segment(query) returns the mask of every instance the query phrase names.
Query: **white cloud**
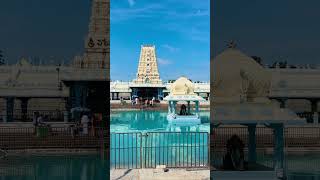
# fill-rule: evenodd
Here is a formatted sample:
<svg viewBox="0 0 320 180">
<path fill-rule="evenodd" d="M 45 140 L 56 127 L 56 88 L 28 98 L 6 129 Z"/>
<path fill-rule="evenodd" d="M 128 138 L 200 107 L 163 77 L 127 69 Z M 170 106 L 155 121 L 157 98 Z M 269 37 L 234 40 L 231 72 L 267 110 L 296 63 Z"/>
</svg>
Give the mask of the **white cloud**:
<svg viewBox="0 0 320 180">
<path fill-rule="evenodd" d="M 143 6 L 138 6 L 135 0 L 128 0 L 130 7 L 123 7 L 114 5 L 110 12 L 111 14 L 111 23 L 119 23 L 129 21 L 136 19 L 145 20 L 153 20 L 149 22 L 151 23 L 142 24 L 147 26 L 153 30 L 162 30 L 174 32 L 183 36 L 183 37 L 193 41 L 204 43 L 209 43 L 210 27 L 210 22 L 209 18 L 210 14 L 209 7 L 209 1 L 200 2 L 192 0 L 168 0 L 165 2 L 156 2 L 148 3 Z M 171 52 L 177 51 L 179 49 L 172 48 L 168 45 L 162 46 L 167 49 Z M 178 11 L 172 7 L 177 4 L 181 4 L 184 6 Z"/>
<path fill-rule="evenodd" d="M 161 45 L 162 47 L 170 51 L 170 52 L 174 52 L 179 51 L 179 48 L 174 47 L 168 44 L 165 44 Z"/>
<path fill-rule="evenodd" d="M 164 8 L 161 4 L 149 4 L 143 7 L 139 7 L 123 8 L 111 8 L 111 12 L 110 10 L 111 16 L 111 21 L 115 22 L 124 21 L 140 18 L 144 18 L 142 19 L 154 17 L 156 15 L 158 15 L 154 12 L 158 12 Z"/>
<path fill-rule="evenodd" d="M 135 4 L 135 0 L 128 0 L 128 2 L 130 6 L 134 6 Z"/>
<path fill-rule="evenodd" d="M 173 63 L 170 61 L 171 60 L 161 58 L 157 58 L 157 60 L 160 66 L 161 65 L 168 65 Z"/>
</svg>

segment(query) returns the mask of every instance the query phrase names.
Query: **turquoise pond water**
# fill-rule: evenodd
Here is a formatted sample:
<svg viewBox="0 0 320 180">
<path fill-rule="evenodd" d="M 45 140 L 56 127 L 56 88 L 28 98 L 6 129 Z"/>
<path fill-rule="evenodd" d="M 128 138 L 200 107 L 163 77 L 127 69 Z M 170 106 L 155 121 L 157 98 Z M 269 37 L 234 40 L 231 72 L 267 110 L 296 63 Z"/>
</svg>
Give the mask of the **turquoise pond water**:
<svg viewBox="0 0 320 180">
<path fill-rule="evenodd" d="M 143 137 L 141 142 L 139 137 L 128 134 L 118 135 L 111 135 L 111 149 L 110 154 L 111 162 L 111 166 L 115 167 L 135 167 L 136 164 L 139 164 L 140 158 L 140 154 L 144 157 L 143 164 L 152 167 L 156 164 L 162 163 L 174 166 L 176 159 L 182 163 L 188 163 L 196 161 L 200 161 L 200 164 L 205 165 L 207 158 L 207 150 L 201 146 L 205 147 L 208 143 L 207 138 L 200 135 L 191 135 L 187 136 L 183 134 L 178 135 L 173 133 L 168 136 L 162 136 L 156 133 L 150 133 L 147 137 Z M 202 124 L 183 127 L 175 126 L 170 125 L 166 119 L 167 111 L 124 111 L 122 112 L 116 112 L 111 115 L 110 129 L 112 133 L 139 132 L 143 134 L 147 132 L 210 132 L 210 126 L 209 121 L 210 117 L 210 111 L 200 112 Z M 307 153 L 305 154 L 291 154 L 286 156 L 288 171 L 288 180 L 320 180 L 320 153 L 311 154 Z M 264 155 L 258 155 L 258 162 L 272 167 L 272 156 Z M 159 146 L 159 149 L 143 149 L 140 151 L 139 147 L 140 143 L 146 146 Z M 197 143 L 200 147 L 190 147 L 190 143 Z M 176 147 L 176 145 L 183 145 L 183 148 Z M 193 138 L 193 142 L 189 140 Z M 169 161 L 173 158 L 173 162 Z"/>
<path fill-rule="evenodd" d="M 198 161 L 198 165 L 203 166 L 207 165 L 208 155 L 208 133 L 210 130 L 209 118 L 210 112 L 200 112 L 201 124 L 196 124 L 185 126 L 181 126 L 171 125 L 167 120 L 167 111 L 123 111 L 119 112 L 111 113 L 111 120 L 110 127 L 111 133 L 118 133 L 116 134 L 111 134 L 111 152 L 110 150 L 111 167 L 134 168 L 142 166 L 152 168 L 159 164 L 165 164 L 174 167 L 180 165 L 193 164 Z M 190 134 L 185 132 L 203 132 L 200 134 L 196 133 Z M 167 132 L 167 134 L 159 133 L 160 132 Z M 118 134 L 120 133 L 129 133 L 127 134 Z"/>
<path fill-rule="evenodd" d="M 123 111 L 121 112 L 116 112 L 111 114 L 111 118 L 110 127 L 111 132 L 164 132 L 174 131 L 177 132 L 210 132 L 210 125 L 209 121 L 210 117 L 210 111 L 204 111 L 200 112 L 201 120 L 201 125 L 191 125 L 182 127 L 180 126 L 174 126 L 169 124 L 166 118 L 168 112 L 164 111 Z"/>
<path fill-rule="evenodd" d="M 91 154 L 89 155 L 44 155 L 16 156 L 11 156 L 4 159 L 0 159 L 0 180 L 89 180 L 106 179 L 109 166 L 109 162 L 101 158 L 100 155 Z"/>
</svg>

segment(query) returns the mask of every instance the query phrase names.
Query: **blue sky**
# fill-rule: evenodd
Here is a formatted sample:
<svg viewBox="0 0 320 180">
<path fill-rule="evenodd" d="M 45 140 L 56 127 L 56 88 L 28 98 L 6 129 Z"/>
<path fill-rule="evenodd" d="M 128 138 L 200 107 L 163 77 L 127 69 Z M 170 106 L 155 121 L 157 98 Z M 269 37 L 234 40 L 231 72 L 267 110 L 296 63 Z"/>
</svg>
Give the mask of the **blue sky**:
<svg viewBox="0 0 320 180">
<path fill-rule="evenodd" d="M 111 80 L 131 80 L 135 78 L 138 65 L 140 50 L 142 44 L 154 44 L 156 47 L 160 76 L 162 80 L 175 79 L 182 75 L 186 76 L 193 80 L 209 81 L 210 71 L 209 65 L 210 61 L 210 11 L 209 0 L 195 1 L 191 0 L 111 0 L 111 34 L 110 38 L 111 62 Z"/>
<path fill-rule="evenodd" d="M 267 1 L 249 0 L 243 0 L 239 1 L 233 0 L 213 0 L 213 17 L 211 20 L 213 27 L 213 36 L 214 40 L 213 55 L 216 55 L 222 51 L 230 40 L 236 40 L 238 48 L 245 52 L 246 54 L 260 56 L 264 62 L 270 64 L 275 61 L 281 61 L 285 60 L 292 64 L 303 64 L 307 63 L 314 64 L 320 64 L 319 46 L 320 38 L 320 25 L 319 21 L 320 17 L 320 1 L 316 0 L 301 1 L 295 0 L 271 0 Z"/>
<path fill-rule="evenodd" d="M 209 80 L 209 0 L 133 0 L 111 0 L 111 79 L 130 80 L 135 77 L 141 44 L 156 44 L 160 71 L 162 79 L 176 78 L 181 75 L 186 75 L 195 80 Z M 254 55 L 262 57 L 263 61 L 269 64 L 276 60 L 285 60 L 293 64 L 301 64 L 306 63 L 319 64 L 320 20 L 320 0 L 310 0 L 305 2 L 294 0 L 271 0 L 267 1 L 247 0 L 238 1 L 232 0 L 214 0 L 211 22 L 213 26 L 213 35 L 214 41 L 213 56 L 222 51 L 230 40 L 236 40 L 239 48 L 249 55 Z M 1 0 L 0 4 L 0 48 L 4 53 L 7 61 L 14 64 L 21 57 L 38 57 L 45 63 L 58 63 L 71 61 L 75 55 L 83 54 L 84 41 L 87 34 L 91 7 L 90 0 Z"/>
<path fill-rule="evenodd" d="M 43 63 L 54 63 L 69 62 L 76 55 L 81 55 L 83 52 L 84 42 L 88 29 L 88 23 L 90 15 L 90 0 L 34 0 L 4 0 L 0 2 L 0 47 L 3 51 L 7 61 L 10 63 L 15 63 L 22 57 L 26 57 L 30 58 L 39 57 Z"/>
</svg>

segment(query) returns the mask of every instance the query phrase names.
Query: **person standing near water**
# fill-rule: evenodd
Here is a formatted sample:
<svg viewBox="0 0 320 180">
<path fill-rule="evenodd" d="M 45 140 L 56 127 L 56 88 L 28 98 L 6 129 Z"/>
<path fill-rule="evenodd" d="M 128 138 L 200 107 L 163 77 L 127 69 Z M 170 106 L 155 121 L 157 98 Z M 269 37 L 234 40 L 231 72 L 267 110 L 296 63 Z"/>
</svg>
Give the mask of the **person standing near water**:
<svg viewBox="0 0 320 180">
<path fill-rule="evenodd" d="M 36 134 L 36 129 L 38 125 L 38 122 L 39 112 L 34 112 L 33 115 L 33 122 L 34 130 L 34 134 Z"/>
<path fill-rule="evenodd" d="M 83 130 L 83 134 L 86 135 L 88 134 L 88 124 L 90 120 L 89 119 L 88 115 L 84 114 L 83 114 L 81 118 L 81 122 Z"/>
</svg>

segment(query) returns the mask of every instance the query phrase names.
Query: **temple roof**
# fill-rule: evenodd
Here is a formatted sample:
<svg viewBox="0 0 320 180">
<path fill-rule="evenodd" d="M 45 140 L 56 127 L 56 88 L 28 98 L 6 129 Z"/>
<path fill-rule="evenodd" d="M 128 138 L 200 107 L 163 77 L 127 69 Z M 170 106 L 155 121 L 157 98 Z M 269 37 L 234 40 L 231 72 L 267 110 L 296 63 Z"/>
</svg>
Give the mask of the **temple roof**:
<svg viewBox="0 0 320 180">
<path fill-rule="evenodd" d="M 165 96 L 164 100 L 183 101 L 206 101 L 201 97 L 199 96 L 194 93 L 194 85 L 190 80 L 185 77 L 180 77 L 172 84 L 171 85 L 170 89 L 170 93 L 166 98 Z"/>
<path fill-rule="evenodd" d="M 214 58 L 213 63 L 213 82 L 214 96 L 216 97 L 229 99 L 229 101 L 240 101 L 240 96 L 244 94 L 249 98 L 266 97 L 269 93 L 271 81 L 271 74 L 253 59 L 240 51 L 234 48 L 228 48 L 220 54 Z"/>
<path fill-rule="evenodd" d="M 243 104 L 229 104 L 219 105 L 214 108 L 212 112 L 213 116 L 212 120 L 214 124 L 257 124 L 261 125 L 270 124 L 280 124 L 278 123 L 289 125 L 296 125 L 305 124 L 305 120 L 297 116 L 294 112 L 289 109 L 280 108 L 274 104 L 262 104 L 258 103 L 256 104 L 248 103 Z"/>
<path fill-rule="evenodd" d="M 271 82 L 271 73 L 265 69 L 252 58 L 237 50 L 233 44 L 227 49 L 216 57 L 213 62 L 213 75 L 214 73 L 213 82 L 213 93 L 214 91 L 213 102 L 212 123 L 233 124 L 270 124 L 274 123 L 289 124 L 303 124 L 305 121 L 297 116 L 294 112 L 289 109 L 280 108 L 278 104 L 276 104 L 268 99 Z"/>
<path fill-rule="evenodd" d="M 170 91 L 170 95 L 194 95 L 194 86 L 192 82 L 188 79 L 185 77 L 179 77 L 171 86 Z"/>
</svg>

